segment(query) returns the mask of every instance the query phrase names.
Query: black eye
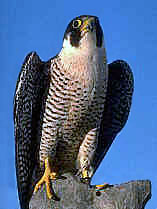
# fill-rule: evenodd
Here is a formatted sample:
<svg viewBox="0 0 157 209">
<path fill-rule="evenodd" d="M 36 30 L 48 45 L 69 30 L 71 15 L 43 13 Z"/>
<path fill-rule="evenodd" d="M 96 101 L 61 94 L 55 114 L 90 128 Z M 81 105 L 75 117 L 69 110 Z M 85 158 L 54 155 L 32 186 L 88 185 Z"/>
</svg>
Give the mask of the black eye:
<svg viewBox="0 0 157 209">
<path fill-rule="evenodd" d="M 78 19 L 79 20 L 74 20 L 73 23 L 73 28 L 79 28 L 81 26 L 82 22 L 82 21 Z"/>
</svg>

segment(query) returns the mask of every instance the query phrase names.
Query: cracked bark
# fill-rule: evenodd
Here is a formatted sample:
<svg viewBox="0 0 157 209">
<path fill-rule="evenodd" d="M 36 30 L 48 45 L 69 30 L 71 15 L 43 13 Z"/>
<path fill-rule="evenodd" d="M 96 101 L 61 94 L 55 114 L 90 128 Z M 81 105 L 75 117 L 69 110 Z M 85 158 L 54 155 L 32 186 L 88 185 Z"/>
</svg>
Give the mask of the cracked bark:
<svg viewBox="0 0 157 209">
<path fill-rule="evenodd" d="M 119 185 L 114 185 L 107 187 L 101 191 L 96 191 L 94 186 L 91 187 L 88 185 L 80 182 L 77 177 L 75 177 L 69 174 L 65 174 L 66 180 L 57 180 L 51 184 L 55 192 L 60 199 L 60 201 L 50 200 L 47 199 L 46 192 L 42 190 L 37 192 L 37 194 L 33 195 L 30 204 L 30 209 L 144 209 L 147 202 L 151 197 L 151 182 L 148 180 L 140 180 L 123 183 Z"/>
</svg>

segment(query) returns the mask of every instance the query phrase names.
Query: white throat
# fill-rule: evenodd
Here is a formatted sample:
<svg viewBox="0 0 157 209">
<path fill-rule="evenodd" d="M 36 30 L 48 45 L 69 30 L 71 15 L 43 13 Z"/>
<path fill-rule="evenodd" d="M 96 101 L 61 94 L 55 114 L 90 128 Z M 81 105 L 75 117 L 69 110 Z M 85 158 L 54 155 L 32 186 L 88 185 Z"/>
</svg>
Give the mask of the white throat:
<svg viewBox="0 0 157 209">
<path fill-rule="evenodd" d="M 106 70 L 106 63 L 107 63 L 106 59 L 106 55 L 105 48 L 104 47 L 98 48 L 100 47 L 96 47 L 96 41 L 84 40 L 81 39 L 81 43 L 79 47 L 75 47 L 71 45 L 69 37 L 68 39 L 64 39 L 63 44 L 63 46 L 59 54 L 60 59 L 63 69 L 75 79 L 78 79 L 80 82 L 81 80 L 85 87 L 89 85 L 92 88 L 94 80 L 103 79 L 105 75 L 104 71 Z"/>
<path fill-rule="evenodd" d="M 67 39 L 64 39 L 63 44 L 63 46 L 59 54 L 60 57 L 64 59 L 64 63 L 68 62 L 67 61 L 71 62 L 75 62 L 76 59 L 78 63 L 78 61 L 79 59 L 84 60 L 84 61 L 90 59 L 91 61 L 91 62 L 95 60 L 94 58 L 101 58 L 103 55 L 103 62 L 105 61 L 106 55 L 105 49 L 103 45 L 101 48 L 96 47 L 96 40 L 91 40 L 94 39 L 92 36 L 89 36 L 85 35 L 80 41 L 80 45 L 77 47 L 71 45 L 70 41 L 70 37 L 69 35 Z M 68 56 L 68 60 L 67 58 Z"/>
</svg>

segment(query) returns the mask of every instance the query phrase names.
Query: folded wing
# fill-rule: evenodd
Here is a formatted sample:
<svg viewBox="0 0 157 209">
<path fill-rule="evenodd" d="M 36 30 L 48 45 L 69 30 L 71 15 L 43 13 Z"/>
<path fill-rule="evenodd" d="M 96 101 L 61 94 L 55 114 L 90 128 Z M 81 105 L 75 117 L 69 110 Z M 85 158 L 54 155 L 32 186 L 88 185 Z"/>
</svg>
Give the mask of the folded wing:
<svg viewBox="0 0 157 209">
<path fill-rule="evenodd" d="M 95 168 L 94 172 L 95 172 L 105 155 L 112 143 L 118 133 L 119 133 L 126 123 L 128 118 L 131 106 L 132 100 L 133 91 L 134 87 L 134 83 L 133 74 L 129 66 L 126 62 L 121 60 L 118 60 L 108 65 L 109 71 L 108 85 L 107 92 L 106 103 L 105 101 L 103 116 L 100 128 L 98 143 L 93 163 L 94 168 Z"/>
<path fill-rule="evenodd" d="M 15 142 L 16 168 L 17 181 L 19 197 L 20 201 L 21 209 L 25 209 L 29 208 L 28 204 L 32 193 L 31 185 L 33 172 L 37 164 L 38 150 L 39 145 L 40 141 L 40 130 L 39 132 L 40 126 L 39 121 L 41 121 L 41 115 L 45 89 L 47 88 L 48 82 L 48 71 L 44 64 L 39 57 L 35 52 L 31 52 L 31 53 L 27 55 L 23 64 L 18 79 L 14 99 L 14 120 Z"/>
</svg>

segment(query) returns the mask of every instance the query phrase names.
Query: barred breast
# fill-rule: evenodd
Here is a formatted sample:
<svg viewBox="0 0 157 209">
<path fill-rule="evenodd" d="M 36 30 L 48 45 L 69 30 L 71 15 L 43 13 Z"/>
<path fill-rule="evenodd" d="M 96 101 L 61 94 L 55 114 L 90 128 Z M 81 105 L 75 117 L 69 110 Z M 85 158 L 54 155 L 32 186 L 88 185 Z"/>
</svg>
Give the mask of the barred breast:
<svg viewBox="0 0 157 209">
<path fill-rule="evenodd" d="M 55 163 L 60 167 L 60 171 L 68 169 L 68 170 L 72 169 L 75 165 L 75 160 L 76 160 L 80 145 L 88 131 L 91 129 L 99 126 L 104 106 L 105 97 L 106 93 L 107 77 L 107 72 L 106 67 L 104 63 L 97 64 L 89 63 L 84 64 L 82 59 L 79 63 L 75 62 L 71 63 L 68 67 L 63 64 L 61 59 L 58 57 L 52 60 L 51 59 L 50 76 L 50 85 L 47 96 L 44 115 L 40 149 L 40 158 L 41 164 L 43 163 L 45 158 L 49 155 L 51 155 Z"/>
</svg>

